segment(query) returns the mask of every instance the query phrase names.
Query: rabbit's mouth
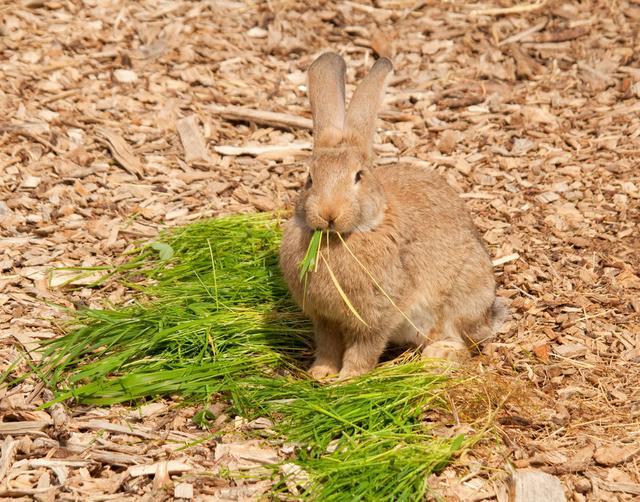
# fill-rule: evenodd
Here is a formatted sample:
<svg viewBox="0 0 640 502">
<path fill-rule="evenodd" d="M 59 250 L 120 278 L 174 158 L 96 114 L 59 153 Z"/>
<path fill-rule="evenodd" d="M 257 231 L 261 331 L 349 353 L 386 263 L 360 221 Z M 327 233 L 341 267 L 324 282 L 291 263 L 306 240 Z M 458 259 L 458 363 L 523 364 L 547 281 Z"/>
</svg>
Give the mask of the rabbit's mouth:
<svg viewBox="0 0 640 502">
<path fill-rule="evenodd" d="M 307 225 L 311 233 L 316 231 L 320 231 L 332 234 L 339 234 L 346 236 L 352 233 L 361 233 L 373 231 L 381 224 L 384 218 L 384 214 L 382 212 L 378 217 L 372 220 L 356 222 L 350 221 L 341 221 L 338 219 L 331 221 L 323 220 L 318 222 L 314 220 L 312 221 L 307 220 Z"/>
<path fill-rule="evenodd" d="M 307 221 L 307 225 L 311 231 L 311 232 L 318 231 L 334 234 L 338 233 L 343 234 L 351 233 L 356 227 L 353 225 L 341 223 L 340 221 L 322 220 L 320 221 Z"/>
<path fill-rule="evenodd" d="M 325 232 L 338 232 L 342 233 L 350 230 L 352 226 L 350 221 L 349 215 L 338 211 L 331 207 L 324 207 L 322 208 L 308 208 L 312 210 L 307 210 L 306 221 L 307 226 L 313 231 L 319 230 Z"/>
</svg>

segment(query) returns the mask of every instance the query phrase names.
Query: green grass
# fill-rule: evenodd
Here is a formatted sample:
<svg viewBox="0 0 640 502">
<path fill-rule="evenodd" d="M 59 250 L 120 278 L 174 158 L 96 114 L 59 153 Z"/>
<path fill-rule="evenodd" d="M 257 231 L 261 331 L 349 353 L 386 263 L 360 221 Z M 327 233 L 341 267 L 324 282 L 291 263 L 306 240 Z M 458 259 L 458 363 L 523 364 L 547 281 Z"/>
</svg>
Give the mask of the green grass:
<svg viewBox="0 0 640 502">
<path fill-rule="evenodd" d="M 291 300 L 276 263 L 280 237 L 279 221 L 273 215 L 252 215 L 204 221 L 163 233 L 156 242 L 140 248 L 126 263 L 112 270 L 112 278 L 137 291 L 125 306 L 75 312 L 65 335 L 46 343 L 37 373 L 57 392 L 56 401 L 72 399 L 77 402 L 101 405 L 136 402 L 174 394 L 190 401 L 228 400 L 236 412 L 248 418 L 267 416 L 274 420 L 276 430 L 284 439 L 300 444 L 295 461 L 310 474 L 310 482 L 304 497 L 319 500 L 419 500 L 427 492 L 426 476 L 446 465 L 461 450 L 475 441 L 476 437 L 434 438 L 424 419 L 425 411 L 435 408 L 446 411 L 448 400 L 444 398 L 453 381 L 415 360 L 384 364 L 371 373 L 352 381 L 321 385 L 308 379 L 302 370 L 311 357 L 311 325 Z"/>
</svg>

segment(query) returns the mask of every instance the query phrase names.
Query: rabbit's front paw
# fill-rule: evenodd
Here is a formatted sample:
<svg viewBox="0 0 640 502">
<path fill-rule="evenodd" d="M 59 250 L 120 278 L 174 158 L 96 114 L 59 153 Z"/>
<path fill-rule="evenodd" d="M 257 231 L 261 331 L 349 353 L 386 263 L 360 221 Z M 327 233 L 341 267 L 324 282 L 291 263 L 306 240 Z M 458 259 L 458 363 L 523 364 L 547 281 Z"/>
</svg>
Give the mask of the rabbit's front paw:
<svg viewBox="0 0 640 502">
<path fill-rule="evenodd" d="M 319 380 L 327 379 L 337 375 L 339 371 L 337 367 L 325 364 L 318 364 L 314 363 L 309 370 L 309 373 L 314 379 Z"/>
<path fill-rule="evenodd" d="M 338 379 L 339 381 L 343 381 L 351 379 L 359 376 L 367 372 L 367 370 L 363 369 L 351 368 L 347 367 L 343 367 L 339 374 Z"/>
<path fill-rule="evenodd" d="M 467 346 L 463 341 L 449 340 L 440 340 L 426 346 L 422 353 L 422 357 L 428 359 L 442 359 L 459 362 L 468 358 L 470 354 Z"/>
</svg>

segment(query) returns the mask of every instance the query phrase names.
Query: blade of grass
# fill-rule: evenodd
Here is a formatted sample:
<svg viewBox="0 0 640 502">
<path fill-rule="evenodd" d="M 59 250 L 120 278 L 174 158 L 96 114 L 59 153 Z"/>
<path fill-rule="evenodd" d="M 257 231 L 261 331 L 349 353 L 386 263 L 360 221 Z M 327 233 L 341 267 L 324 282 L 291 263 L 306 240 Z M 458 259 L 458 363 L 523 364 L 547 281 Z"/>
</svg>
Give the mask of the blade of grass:
<svg viewBox="0 0 640 502">
<path fill-rule="evenodd" d="M 339 283 L 332 270 L 328 262 L 321 253 L 320 255 L 322 260 L 326 267 L 332 281 L 341 298 L 345 304 L 356 318 L 363 324 L 368 327 L 369 326 L 360 315 L 351 302 Z"/>
<path fill-rule="evenodd" d="M 361 261 L 357 257 L 350 249 L 339 232 L 337 234 L 341 242 L 350 255 L 369 277 L 372 281 L 378 290 L 385 296 L 392 305 L 409 323 L 417 332 L 421 331 L 413 322 L 397 305 L 393 300 L 386 292 L 371 273 Z"/>
<path fill-rule="evenodd" d="M 303 281 L 309 271 L 315 268 L 317 271 L 318 258 L 320 251 L 322 236 L 322 230 L 316 230 L 312 235 L 305 255 L 299 266 L 299 278 L 301 282 Z"/>
</svg>

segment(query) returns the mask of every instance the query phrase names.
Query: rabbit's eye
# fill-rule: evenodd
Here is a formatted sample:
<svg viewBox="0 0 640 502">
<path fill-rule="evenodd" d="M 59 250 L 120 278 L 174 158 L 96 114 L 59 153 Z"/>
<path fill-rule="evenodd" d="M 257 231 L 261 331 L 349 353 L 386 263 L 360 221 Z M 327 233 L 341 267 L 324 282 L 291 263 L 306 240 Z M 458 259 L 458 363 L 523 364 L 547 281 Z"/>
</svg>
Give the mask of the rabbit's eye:
<svg viewBox="0 0 640 502">
<path fill-rule="evenodd" d="M 355 183 L 361 182 L 360 181 L 361 179 L 364 174 L 364 171 L 360 170 L 362 171 L 358 171 L 355 176 Z"/>
<path fill-rule="evenodd" d="M 308 189 L 312 186 L 313 183 L 311 175 L 309 175 L 305 183 L 305 188 Z"/>
</svg>

